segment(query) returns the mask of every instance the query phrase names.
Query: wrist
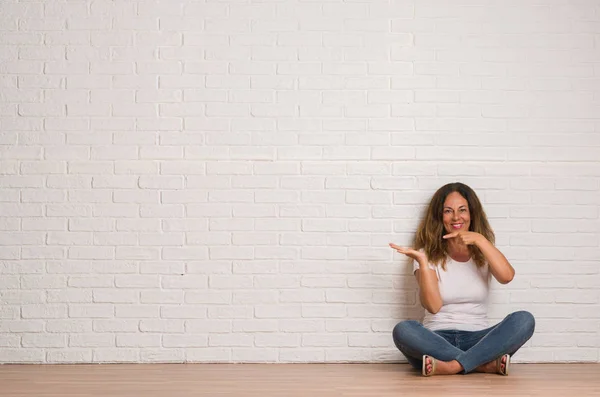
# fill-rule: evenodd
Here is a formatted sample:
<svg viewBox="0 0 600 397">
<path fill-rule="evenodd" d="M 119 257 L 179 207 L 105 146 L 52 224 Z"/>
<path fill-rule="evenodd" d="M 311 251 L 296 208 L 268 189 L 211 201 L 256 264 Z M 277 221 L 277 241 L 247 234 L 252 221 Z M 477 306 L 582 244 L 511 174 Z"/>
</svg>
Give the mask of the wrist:
<svg viewBox="0 0 600 397">
<path fill-rule="evenodd" d="M 477 232 L 477 237 L 475 240 L 475 245 L 479 248 L 488 241 L 484 236 L 478 233 Z"/>
</svg>

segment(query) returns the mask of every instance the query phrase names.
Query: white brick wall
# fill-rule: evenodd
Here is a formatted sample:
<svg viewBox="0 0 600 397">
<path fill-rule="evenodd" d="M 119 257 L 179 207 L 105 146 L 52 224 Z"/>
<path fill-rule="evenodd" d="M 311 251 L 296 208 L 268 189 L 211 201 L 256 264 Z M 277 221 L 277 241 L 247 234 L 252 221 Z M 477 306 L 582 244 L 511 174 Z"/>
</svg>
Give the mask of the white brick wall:
<svg viewBox="0 0 600 397">
<path fill-rule="evenodd" d="M 593 1 L 542 0 L 529 2 L 411 0 L 354 2 L 145 0 L 0 0 L 0 362 L 270 362 L 403 361 L 389 334 L 396 321 L 421 314 L 410 268 L 386 246 L 389 241 L 407 245 L 416 226 L 420 209 L 437 187 L 456 179 L 474 186 L 486 206 L 500 246 L 518 271 L 514 283 L 494 289 L 491 315 L 495 322 L 511 311 L 527 308 L 537 317 L 537 332 L 515 358 L 526 362 L 600 361 L 600 3 Z"/>
</svg>

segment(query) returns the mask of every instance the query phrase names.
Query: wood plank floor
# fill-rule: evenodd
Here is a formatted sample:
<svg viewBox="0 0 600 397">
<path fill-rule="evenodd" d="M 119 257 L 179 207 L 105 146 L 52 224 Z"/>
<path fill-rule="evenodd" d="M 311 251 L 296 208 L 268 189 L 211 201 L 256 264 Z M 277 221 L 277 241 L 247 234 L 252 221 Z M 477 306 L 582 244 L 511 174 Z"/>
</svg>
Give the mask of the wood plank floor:
<svg viewBox="0 0 600 397">
<path fill-rule="evenodd" d="M 0 397 L 34 396 L 38 397 L 109 396 L 179 397 L 186 396 L 308 396 L 330 397 L 337 396 L 421 396 L 542 396 L 600 396 L 600 364 L 512 364 L 510 377 L 488 374 L 475 374 L 424 378 L 407 364 L 135 364 L 87 365 L 0 365 Z"/>
</svg>

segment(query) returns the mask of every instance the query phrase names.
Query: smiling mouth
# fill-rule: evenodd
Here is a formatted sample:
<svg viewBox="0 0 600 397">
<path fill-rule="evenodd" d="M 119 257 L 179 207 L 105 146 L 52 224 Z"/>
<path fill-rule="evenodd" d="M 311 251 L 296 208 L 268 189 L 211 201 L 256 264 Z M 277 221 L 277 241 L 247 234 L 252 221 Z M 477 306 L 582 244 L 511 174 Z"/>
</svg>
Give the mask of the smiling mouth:
<svg viewBox="0 0 600 397">
<path fill-rule="evenodd" d="M 455 229 L 460 229 L 463 225 L 463 223 L 458 223 L 456 224 L 451 224 L 451 226 Z"/>
</svg>

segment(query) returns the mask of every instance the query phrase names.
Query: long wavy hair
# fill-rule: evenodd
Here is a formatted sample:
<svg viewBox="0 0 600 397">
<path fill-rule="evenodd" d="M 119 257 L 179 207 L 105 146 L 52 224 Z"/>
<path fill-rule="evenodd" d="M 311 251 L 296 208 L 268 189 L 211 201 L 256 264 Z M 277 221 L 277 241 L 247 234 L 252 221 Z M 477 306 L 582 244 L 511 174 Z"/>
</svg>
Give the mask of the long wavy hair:
<svg viewBox="0 0 600 397">
<path fill-rule="evenodd" d="M 448 241 L 443 239 L 443 235 L 447 234 L 443 224 L 443 206 L 448 195 L 454 192 L 458 192 L 463 197 L 467 200 L 470 214 L 470 222 L 469 231 L 480 233 L 493 244 L 495 243 L 495 235 L 488 221 L 487 217 L 480 201 L 473 189 L 462 183 L 456 182 L 447 184 L 438 189 L 431 199 L 425 214 L 416 232 L 414 242 L 414 247 L 418 250 L 423 249 L 428 256 L 429 262 L 446 270 L 446 259 L 448 256 Z M 485 258 L 481 251 L 474 245 L 469 245 L 468 247 L 471 257 L 478 267 L 485 266 Z"/>
</svg>

